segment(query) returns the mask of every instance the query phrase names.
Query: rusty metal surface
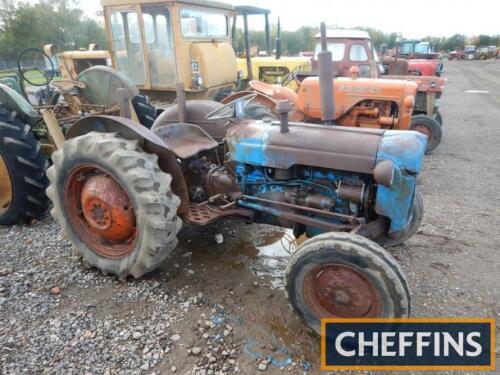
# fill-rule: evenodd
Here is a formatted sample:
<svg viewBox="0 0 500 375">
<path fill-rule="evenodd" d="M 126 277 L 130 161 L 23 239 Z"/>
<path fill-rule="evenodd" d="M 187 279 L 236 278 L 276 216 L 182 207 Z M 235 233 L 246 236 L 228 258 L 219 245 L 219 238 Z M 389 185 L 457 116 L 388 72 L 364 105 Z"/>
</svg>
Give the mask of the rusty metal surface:
<svg viewBox="0 0 500 375">
<path fill-rule="evenodd" d="M 75 138 L 93 131 L 119 134 L 123 138 L 131 140 L 141 140 L 143 151 L 158 155 L 159 159 L 158 162 L 162 171 L 171 175 L 172 179 L 171 185 L 173 193 L 181 199 L 181 203 L 178 210 L 178 214 L 184 214 L 188 211 L 189 197 L 187 187 L 183 174 L 178 164 L 176 156 L 165 144 L 162 139 L 146 128 L 130 120 L 114 116 L 88 116 L 76 122 L 69 130 L 66 135 L 67 139 Z"/>
<path fill-rule="evenodd" d="M 252 196 L 243 195 L 240 199 L 246 200 L 284 207 L 294 209 L 299 211 L 303 211 L 311 213 L 316 215 L 338 219 L 350 223 L 361 223 L 358 217 L 345 215 L 338 213 L 308 206 L 301 206 L 294 204 Z M 327 197 L 323 196 L 321 197 L 324 199 Z"/>
<path fill-rule="evenodd" d="M 127 194 L 119 184 L 112 177 L 105 175 L 96 175 L 88 178 L 82 188 L 81 197 L 82 212 L 88 224 L 94 229 L 99 232 L 101 236 L 111 241 L 123 241 L 129 238 L 134 234 L 135 228 L 135 216 L 132 204 Z"/>
<path fill-rule="evenodd" d="M 196 124 L 218 141 L 222 140 L 225 136 L 226 130 L 225 121 L 208 121 L 205 119 L 208 114 L 223 106 L 223 104 L 214 101 L 206 100 L 188 100 L 186 103 L 186 122 L 192 124 Z M 181 122 L 179 118 L 178 107 L 175 105 L 168 108 L 158 116 L 153 125 L 152 130 L 163 125 Z"/>
<path fill-rule="evenodd" d="M 188 159 L 195 156 L 201 152 L 216 149 L 220 144 L 208 134 L 200 127 L 196 125 L 183 123 L 179 123 L 177 124 L 166 124 L 155 128 L 154 133 L 161 138 L 167 147 L 181 159 Z"/>
<path fill-rule="evenodd" d="M 189 207 L 189 213 L 185 217 L 186 221 L 194 225 L 204 226 L 212 223 L 222 218 L 230 216 L 245 218 L 250 220 L 253 218 L 253 214 L 251 211 L 243 209 L 231 209 L 223 210 L 215 206 L 207 204 L 199 205 L 191 203 Z"/>
<path fill-rule="evenodd" d="M 303 225 L 328 231 L 349 231 L 353 230 L 354 226 L 349 224 L 338 224 L 320 218 L 299 214 L 288 210 L 275 208 L 268 206 L 246 201 L 239 201 L 239 205 L 264 214 L 273 216 L 282 221 L 288 221 L 294 223 L 298 223 Z"/>
<path fill-rule="evenodd" d="M 110 175 L 98 166 L 93 164 L 87 164 L 76 167 L 70 172 L 64 189 L 64 209 L 66 210 L 68 219 L 81 241 L 94 251 L 104 257 L 112 259 L 117 259 L 127 256 L 133 251 L 138 235 L 135 225 L 135 213 L 129 197 L 121 185 Z"/>
<path fill-rule="evenodd" d="M 447 82 L 447 78 L 438 77 L 422 76 L 398 75 L 393 75 L 389 76 L 382 76 L 379 78 L 386 79 L 391 79 L 404 80 L 417 83 L 417 92 L 433 92 L 440 93 L 444 91 Z"/>
<path fill-rule="evenodd" d="M 245 120 L 235 124 L 228 129 L 227 138 L 227 143 L 233 159 L 238 162 L 283 169 L 287 169 L 294 165 L 303 165 L 371 174 L 375 165 L 376 157 L 379 144 L 384 134 L 384 130 L 335 127 L 327 125 L 319 125 L 296 123 L 289 123 L 289 132 L 284 134 L 280 132 L 279 122 L 273 123 L 267 123 Z"/>
<path fill-rule="evenodd" d="M 312 269 L 306 276 L 303 283 L 303 293 L 305 302 L 310 310 L 319 318 L 331 317 L 348 318 L 358 318 L 379 317 L 382 312 L 382 301 L 380 296 L 374 285 L 359 271 L 347 265 L 334 263 L 320 265 Z"/>
<path fill-rule="evenodd" d="M 333 123 L 336 118 L 335 103 L 333 96 L 334 90 L 334 75 L 333 73 L 334 69 L 332 57 L 332 52 L 327 49 L 326 23 L 321 23 L 321 42 L 322 48 L 318 55 L 319 80 L 321 111 L 321 120 L 325 123 Z"/>
</svg>

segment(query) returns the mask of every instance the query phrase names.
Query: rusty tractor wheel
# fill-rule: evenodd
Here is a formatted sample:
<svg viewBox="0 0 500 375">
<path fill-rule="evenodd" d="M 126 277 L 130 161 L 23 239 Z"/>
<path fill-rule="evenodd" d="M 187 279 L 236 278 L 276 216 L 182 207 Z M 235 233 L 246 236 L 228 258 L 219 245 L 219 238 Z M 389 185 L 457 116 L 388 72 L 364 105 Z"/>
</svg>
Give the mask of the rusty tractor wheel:
<svg viewBox="0 0 500 375">
<path fill-rule="evenodd" d="M 436 149 L 441 142 L 442 138 L 442 131 L 441 127 L 437 121 L 433 118 L 423 114 L 419 114 L 412 117 L 410 129 L 425 134 L 428 138 L 426 153 L 431 153 L 435 149 Z"/>
<path fill-rule="evenodd" d="M 15 112 L 10 112 L 0 106 L 0 225 L 11 225 L 28 223 L 34 219 L 40 219 L 47 208 L 49 202 L 44 192 L 48 182 L 45 174 L 48 163 L 41 150 L 40 144 L 33 136 L 28 125 L 24 124 Z"/>
<path fill-rule="evenodd" d="M 345 233 L 327 233 L 308 240 L 302 244 L 292 256 L 287 266 L 285 287 L 292 306 L 303 321 L 312 331 L 319 335 L 321 318 L 393 318 L 408 317 L 410 309 L 410 296 L 408 283 L 397 261 L 383 248 L 361 236 Z"/>
<path fill-rule="evenodd" d="M 145 153 L 139 147 L 137 141 L 125 140 L 113 134 L 91 133 L 66 141 L 62 149 L 53 154 L 53 165 L 47 172 L 50 182 L 47 193 L 54 205 L 52 214 L 62 227 L 62 234 L 72 242 L 75 253 L 83 258 L 86 263 L 99 269 L 105 274 L 114 274 L 123 280 L 129 275 L 138 278 L 159 266 L 171 253 L 177 245 L 177 235 L 182 223 L 176 213 L 181 200 L 170 191 L 171 176 L 161 171 L 158 166 L 157 156 Z"/>
<path fill-rule="evenodd" d="M 402 244 L 412 237 L 417 231 L 421 224 L 423 220 L 424 214 L 424 208 L 423 201 L 420 194 L 417 189 L 413 200 L 413 204 L 411 209 L 409 222 L 406 228 L 399 232 L 390 235 L 386 234 L 377 238 L 374 240 L 380 245 L 388 247 L 392 247 L 397 246 Z"/>
</svg>

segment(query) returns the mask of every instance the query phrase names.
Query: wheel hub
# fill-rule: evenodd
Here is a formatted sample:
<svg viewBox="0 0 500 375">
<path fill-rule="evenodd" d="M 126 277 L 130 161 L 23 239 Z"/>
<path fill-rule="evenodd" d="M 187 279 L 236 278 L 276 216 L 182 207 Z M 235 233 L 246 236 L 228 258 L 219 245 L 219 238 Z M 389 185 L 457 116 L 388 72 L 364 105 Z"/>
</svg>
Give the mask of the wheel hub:
<svg viewBox="0 0 500 375">
<path fill-rule="evenodd" d="M 67 180 L 65 190 L 64 205 L 71 226 L 78 236 L 91 250 L 104 257 L 114 259 L 123 258 L 133 252 L 139 234 L 136 225 L 135 211 L 127 192 L 113 176 L 99 166 L 92 164 L 84 164 L 73 169 Z"/>
<path fill-rule="evenodd" d="M 0 154 L 0 215 L 2 215 L 9 210 L 12 201 L 13 193 L 12 184 L 9 172 L 4 158 Z"/>
<path fill-rule="evenodd" d="M 97 175 L 89 178 L 83 186 L 81 197 L 82 212 L 88 224 L 94 229 L 98 231 L 101 236 L 111 241 L 121 241 L 125 240 L 133 235 L 135 228 L 135 219 L 131 203 L 126 193 L 116 181 L 110 177 L 103 175 Z"/>
<path fill-rule="evenodd" d="M 381 305 L 380 297 L 372 285 L 370 281 L 359 272 L 350 267 L 342 265 L 326 265 L 313 270 L 306 276 L 304 287 L 304 293 L 306 300 L 312 311 L 320 317 L 335 317 L 356 318 L 372 316 L 379 314 Z"/>
</svg>

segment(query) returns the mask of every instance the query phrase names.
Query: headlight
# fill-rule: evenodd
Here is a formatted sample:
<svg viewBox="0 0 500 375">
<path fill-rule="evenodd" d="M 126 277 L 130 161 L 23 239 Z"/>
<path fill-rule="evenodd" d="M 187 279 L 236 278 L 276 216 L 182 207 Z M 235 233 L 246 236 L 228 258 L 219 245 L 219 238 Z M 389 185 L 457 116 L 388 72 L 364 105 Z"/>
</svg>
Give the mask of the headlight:
<svg viewBox="0 0 500 375">
<path fill-rule="evenodd" d="M 389 188 L 393 185 L 395 172 L 395 167 L 393 162 L 389 160 L 384 160 L 376 165 L 373 171 L 374 178 L 377 183 Z"/>
</svg>

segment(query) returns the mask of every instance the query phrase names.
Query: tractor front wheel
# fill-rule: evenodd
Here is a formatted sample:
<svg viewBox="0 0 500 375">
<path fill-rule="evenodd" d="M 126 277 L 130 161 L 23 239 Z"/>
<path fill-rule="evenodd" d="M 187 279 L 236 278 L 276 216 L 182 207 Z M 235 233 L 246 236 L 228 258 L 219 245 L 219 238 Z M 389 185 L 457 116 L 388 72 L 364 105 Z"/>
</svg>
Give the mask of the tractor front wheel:
<svg viewBox="0 0 500 375">
<path fill-rule="evenodd" d="M 15 112 L 10 112 L 0 106 L 0 225 L 26 224 L 33 219 L 39 219 L 47 209 L 48 201 L 45 192 L 47 185 L 47 179 L 45 174 L 48 163 L 42 152 L 40 144 L 33 136 L 29 126 L 23 123 Z"/>
<path fill-rule="evenodd" d="M 129 275 L 138 278 L 156 268 L 167 258 L 177 245 L 177 235 L 182 223 L 176 214 L 180 201 L 170 190 L 171 176 L 161 171 L 158 166 L 157 156 L 145 153 L 138 147 L 138 141 L 125 140 L 113 134 L 91 133 L 66 141 L 62 149 L 53 154 L 53 165 L 48 171 L 50 185 L 47 192 L 54 205 L 52 214 L 62 227 L 62 233 L 73 245 L 75 253 L 83 258 L 86 263 L 99 269 L 105 274 L 114 274 L 123 280 Z"/>
<path fill-rule="evenodd" d="M 322 318 L 395 318 L 408 317 L 410 310 L 410 296 L 408 283 L 398 262 L 385 250 L 374 242 L 358 235 L 343 233 L 327 233 L 305 241 L 291 257 L 287 266 L 285 287 L 291 304 L 304 323 L 319 336 Z"/>
<path fill-rule="evenodd" d="M 438 122 L 433 118 L 423 114 L 419 114 L 412 117 L 410 129 L 425 134 L 428 138 L 426 153 L 431 153 L 435 149 L 436 149 L 441 142 L 442 138 L 442 131 L 441 127 Z"/>
</svg>

